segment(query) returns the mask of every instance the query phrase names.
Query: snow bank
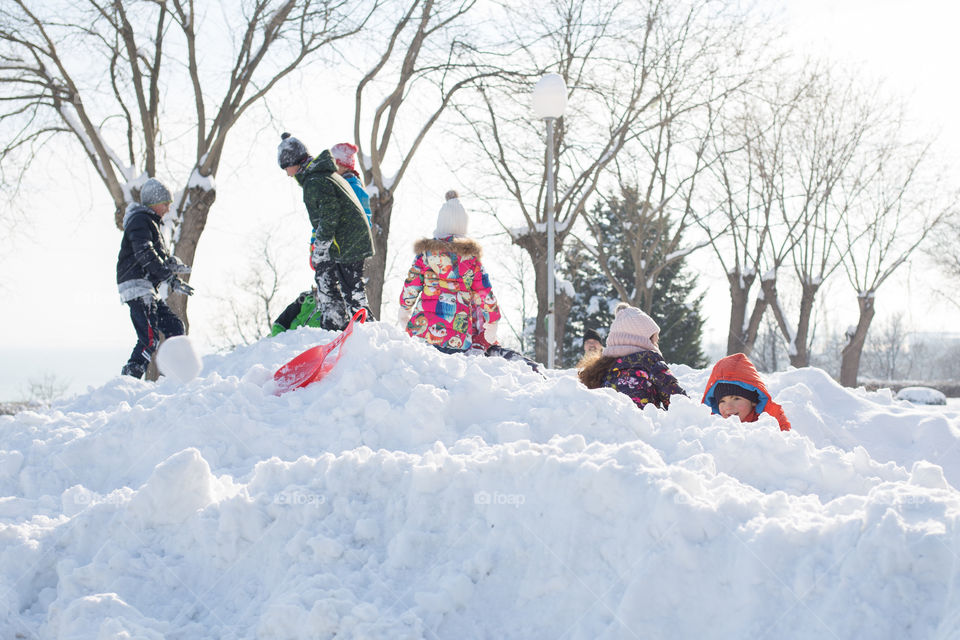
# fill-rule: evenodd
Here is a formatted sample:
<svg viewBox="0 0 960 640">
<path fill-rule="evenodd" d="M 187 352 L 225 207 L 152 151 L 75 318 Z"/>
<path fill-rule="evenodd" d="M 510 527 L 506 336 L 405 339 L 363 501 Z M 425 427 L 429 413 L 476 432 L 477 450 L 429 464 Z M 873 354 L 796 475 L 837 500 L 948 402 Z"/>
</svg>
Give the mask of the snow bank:
<svg viewBox="0 0 960 640">
<path fill-rule="evenodd" d="M 897 392 L 896 399 L 908 401 L 915 404 L 936 405 L 946 405 L 947 401 L 946 396 L 939 390 L 928 387 L 918 386 L 906 387 Z"/>
<path fill-rule="evenodd" d="M 276 397 L 271 372 L 302 350 L 333 337 L 325 331 L 301 328 L 223 356 L 207 356 L 200 376 L 185 384 L 118 378 L 46 413 L 25 412 L 0 421 L 0 593 L 0 637 L 101 638 L 758 638 L 953 638 L 960 634 L 957 518 L 960 511 L 960 410 L 906 406 L 886 392 L 844 390 L 817 368 L 770 375 L 769 388 L 791 419 L 795 431 L 782 434 L 771 417 L 752 424 L 720 420 L 698 403 L 709 371 L 678 367 L 676 373 L 692 398 L 675 398 L 670 411 L 638 410 L 624 395 L 580 388 L 571 371 L 540 376 L 522 364 L 498 359 L 444 355 L 384 324 L 358 326 L 335 370 L 320 384 Z"/>
</svg>

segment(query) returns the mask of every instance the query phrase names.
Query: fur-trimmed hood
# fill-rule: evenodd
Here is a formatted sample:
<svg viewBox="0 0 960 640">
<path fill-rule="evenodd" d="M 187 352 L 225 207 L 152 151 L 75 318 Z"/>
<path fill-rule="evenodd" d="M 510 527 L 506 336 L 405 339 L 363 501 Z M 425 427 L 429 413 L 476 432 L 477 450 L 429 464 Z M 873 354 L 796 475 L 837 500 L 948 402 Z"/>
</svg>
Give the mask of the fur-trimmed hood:
<svg viewBox="0 0 960 640">
<path fill-rule="evenodd" d="M 448 239 L 422 238 L 414 243 L 414 253 L 421 254 L 429 252 L 434 253 L 452 253 L 456 254 L 462 258 L 468 258 L 473 257 L 478 259 L 482 258 L 482 248 L 476 241 L 470 238 L 460 237 L 452 237 Z"/>
</svg>

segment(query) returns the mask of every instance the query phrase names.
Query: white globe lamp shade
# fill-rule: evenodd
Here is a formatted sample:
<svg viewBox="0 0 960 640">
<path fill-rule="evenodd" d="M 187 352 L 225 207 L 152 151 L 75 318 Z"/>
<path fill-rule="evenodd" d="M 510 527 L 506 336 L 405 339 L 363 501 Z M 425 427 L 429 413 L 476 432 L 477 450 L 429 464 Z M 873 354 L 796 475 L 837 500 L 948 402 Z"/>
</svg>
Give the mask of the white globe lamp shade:
<svg viewBox="0 0 960 640">
<path fill-rule="evenodd" d="M 559 118 L 564 114 L 567 102 L 567 90 L 563 77 L 557 74 L 546 74 L 538 81 L 533 90 L 533 110 L 540 119 L 550 118 Z"/>
</svg>

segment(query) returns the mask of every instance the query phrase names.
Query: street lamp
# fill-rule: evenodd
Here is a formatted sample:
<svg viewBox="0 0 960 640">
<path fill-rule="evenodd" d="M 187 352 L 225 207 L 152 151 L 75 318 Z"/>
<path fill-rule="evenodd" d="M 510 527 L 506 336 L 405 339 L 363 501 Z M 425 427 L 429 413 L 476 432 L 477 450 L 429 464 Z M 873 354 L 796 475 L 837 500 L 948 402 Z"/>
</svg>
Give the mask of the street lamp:
<svg viewBox="0 0 960 640">
<path fill-rule="evenodd" d="M 557 74 L 546 74 L 538 81 L 533 90 L 533 109 L 537 116 L 546 121 L 547 129 L 546 137 L 547 157 L 546 161 L 547 177 L 546 202 L 547 232 L 547 338 L 547 368 L 555 368 L 555 227 L 553 158 L 554 152 L 554 121 L 563 115 L 567 105 L 567 90 L 563 77 Z"/>
</svg>

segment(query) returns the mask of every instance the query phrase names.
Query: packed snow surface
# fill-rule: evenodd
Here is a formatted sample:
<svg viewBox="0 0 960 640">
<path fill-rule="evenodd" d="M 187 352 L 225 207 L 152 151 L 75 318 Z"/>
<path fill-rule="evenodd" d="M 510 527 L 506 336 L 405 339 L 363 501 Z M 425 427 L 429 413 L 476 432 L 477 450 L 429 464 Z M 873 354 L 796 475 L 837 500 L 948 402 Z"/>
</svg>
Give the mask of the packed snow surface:
<svg viewBox="0 0 960 640">
<path fill-rule="evenodd" d="M 537 374 L 522 363 L 493 358 L 444 355 L 382 323 L 358 326 L 336 368 L 322 382 L 277 397 L 271 373 L 300 352 L 334 336 L 319 329 L 299 329 L 222 356 L 206 356 L 200 376 L 183 385 L 166 378 L 155 384 L 123 376 L 49 411 L 0 418 L 0 638 L 122 639 L 273 638 L 567 638 L 571 639 L 960 638 L 960 493 L 960 410 L 901 404 L 888 392 L 846 391 L 818 369 L 791 370 L 766 377 L 795 428 L 783 434 L 770 416 L 748 425 L 714 416 L 699 401 L 709 370 L 674 369 L 690 398 L 675 397 L 669 411 L 639 410 L 624 395 L 581 388 L 571 370 Z"/>
</svg>

